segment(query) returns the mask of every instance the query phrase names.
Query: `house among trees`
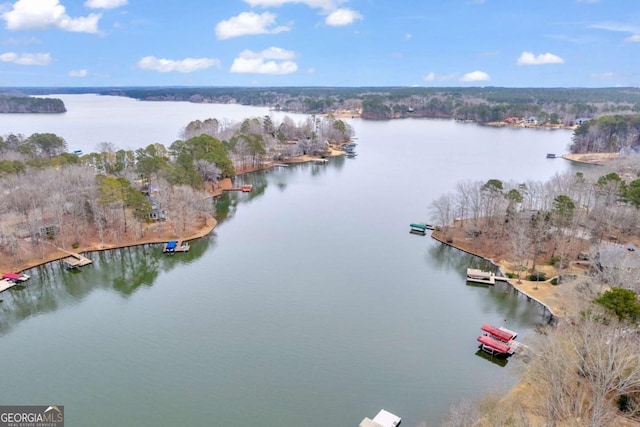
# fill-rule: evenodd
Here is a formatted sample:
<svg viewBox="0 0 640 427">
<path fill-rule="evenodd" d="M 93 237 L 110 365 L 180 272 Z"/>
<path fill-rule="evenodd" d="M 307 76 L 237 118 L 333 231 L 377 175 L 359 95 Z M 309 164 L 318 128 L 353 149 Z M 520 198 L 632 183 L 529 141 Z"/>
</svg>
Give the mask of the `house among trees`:
<svg viewBox="0 0 640 427">
<path fill-rule="evenodd" d="M 162 209 L 161 202 L 160 204 L 159 200 L 153 197 L 147 197 L 147 199 L 151 205 L 151 210 L 147 216 L 149 220 L 156 221 L 167 221 L 167 214 L 166 210 Z"/>
<path fill-rule="evenodd" d="M 526 123 L 532 125 L 536 125 L 538 124 L 538 120 L 537 117 L 533 116 L 531 116 L 526 119 Z"/>
</svg>

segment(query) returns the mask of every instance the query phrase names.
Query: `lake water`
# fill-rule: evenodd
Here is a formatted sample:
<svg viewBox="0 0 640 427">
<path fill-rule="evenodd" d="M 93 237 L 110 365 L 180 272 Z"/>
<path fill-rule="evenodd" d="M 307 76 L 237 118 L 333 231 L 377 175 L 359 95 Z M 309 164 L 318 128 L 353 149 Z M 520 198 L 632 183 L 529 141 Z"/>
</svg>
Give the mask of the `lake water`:
<svg viewBox="0 0 640 427">
<path fill-rule="evenodd" d="M 425 237 L 409 234 L 408 223 L 426 220 L 429 203 L 462 179 L 543 180 L 573 167 L 567 161 L 545 159 L 546 152 L 563 153 L 572 132 L 490 128 L 441 120 L 410 120 L 379 122 L 351 120 L 358 136 L 357 159 L 335 158 L 325 165 L 304 164 L 238 178 L 254 185 L 253 193 L 227 194 L 215 202 L 220 224 L 209 237 L 193 242 L 189 253 L 164 256 L 158 244 L 89 255 L 95 262 L 74 275 L 55 263 L 28 271 L 33 277 L 24 290 L 0 293 L 0 358 L 3 362 L 0 393 L 2 404 L 63 404 L 69 425 L 357 426 L 364 416 L 373 417 L 382 407 L 402 417 L 405 426 L 437 426 L 451 403 L 512 385 L 522 362 L 512 357 L 505 368 L 476 355 L 481 323 L 495 323 L 519 331 L 526 342 L 536 324 L 546 322 L 540 307 L 509 291 L 504 284 L 490 288 L 465 285 L 465 268 L 478 265 L 478 260 Z M 268 110 L 249 107 L 176 103 L 149 103 L 90 95 L 63 95 L 69 112 L 61 116 L 0 115 L 0 128 L 8 132 L 53 132 L 67 139 L 71 149 L 93 150 L 95 142 L 107 141 L 133 150 L 153 142 L 172 143 L 181 127 L 195 118 L 263 116 Z"/>
</svg>

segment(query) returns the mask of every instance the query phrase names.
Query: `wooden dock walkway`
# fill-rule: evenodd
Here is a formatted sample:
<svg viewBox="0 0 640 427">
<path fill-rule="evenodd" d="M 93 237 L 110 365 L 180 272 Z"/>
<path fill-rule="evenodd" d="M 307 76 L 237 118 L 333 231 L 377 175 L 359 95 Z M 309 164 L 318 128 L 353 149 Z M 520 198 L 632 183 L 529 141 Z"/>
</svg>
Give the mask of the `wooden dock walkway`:
<svg viewBox="0 0 640 427">
<path fill-rule="evenodd" d="M 79 254 L 72 253 L 67 251 L 64 251 L 70 254 L 70 256 L 63 259 L 62 260 L 66 267 L 66 268 L 71 269 L 79 268 L 87 265 L 92 264 L 92 260 L 89 259 Z"/>
<path fill-rule="evenodd" d="M 467 282 L 478 283 L 490 285 L 495 285 L 496 276 L 493 272 L 489 272 L 477 269 L 469 268 L 467 270 L 467 279 L 466 277 Z"/>
<path fill-rule="evenodd" d="M 1 279 L 0 282 L 0 293 L 5 291 L 19 284 L 19 283 L 4 279 Z"/>
</svg>

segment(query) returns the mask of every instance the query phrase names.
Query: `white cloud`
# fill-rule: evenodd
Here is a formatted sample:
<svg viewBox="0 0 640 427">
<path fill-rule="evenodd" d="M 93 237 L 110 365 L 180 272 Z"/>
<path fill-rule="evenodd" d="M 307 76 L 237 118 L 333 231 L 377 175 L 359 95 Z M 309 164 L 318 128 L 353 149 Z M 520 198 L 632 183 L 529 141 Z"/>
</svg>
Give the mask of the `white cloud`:
<svg viewBox="0 0 640 427">
<path fill-rule="evenodd" d="M 66 31 L 75 32 L 98 33 L 98 22 L 101 18 L 101 14 L 91 14 L 85 17 L 72 18 L 67 15 L 65 7 L 60 4 L 58 0 L 18 0 L 9 11 L 3 13 L 2 17 L 6 22 L 7 29 L 12 30 L 40 30 L 54 28 L 60 29 Z"/>
<path fill-rule="evenodd" d="M 141 69 L 162 72 L 177 72 L 186 73 L 209 68 L 213 66 L 220 67 L 220 62 L 218 59 L 210 58 L 187 58 L 180 60 L 161 59 L 154 56 L 146 56 L 138 61 L 137 66 Z"/>
<path fill-rule="evenodd" d="M 275 25 L 276 15 L 268 12 L 257 14 L 253 12 L 244 12 L 227 20 L 219 22 L 216 26 L 215 31 L 218 39 L 227 39 L 245 35 L 272 34 L 290 30 L 290 27 L 285 26 L 271 27 Z"/>
<path fill-rule="evenodd" d="M 327 16 L 325 20 L 325 23 L 330 26 L 344 26 L 352 24 L 356 20 L 362 20 L 363 18 L 361 14 L 357 11 L 345 8 L 341 8 L 336 10 Z"/>
<path fill-rule="evenodd" d="M 271 7 L 279 7 L 285 4 L 304 4 L 311 8 L 318 8 L 327 11 L 335 10 L 339 5 L 345 2 L 345 0 L 246 0 L 244 1 L 252 7 L 262 7 L 266 8 Z"/>
<path fill-rule="evenodd" d="M 316 70 L 316 69 L 312 67 L 313 68 L 309 68 L 307 71 L 308 74 L 315 74 Z"/>
<path fill-rule="evenodd" d="M 436 74 L 433 72 L 431 72 L 423 76 L 423 80 L 429 82 L 435 81 L 436 79 Z"/>
<path fill-rule="evenodd" d="M 91 8 L 106 9 L 110 9 L 120 7 L 128 4 L 128 0 L 88 0 L 83 4 L 87 7 Z"/>
<path fill-rule="evenodd" d="M 255 52 L 248 50 L 242 51 L 238 57 L 234 59 L 230 72 L 235 73 L 268 74 L 279 75 L 290 74 L 296 72 L 298 68 L 297 64 L 291 60 L 296 56 L 295 52 L 276 47 L 271 47 L 260 52 Z"/>
<path fill-rule="evenodd" d="M 616 32 L 620 32 L 631 33 L 632 35 L 624 39 L 624 41 L 632 42 L 636 42 L 640 41 L 640 27 L 632 25 L 622 23 L 614 22 L 605 22 L 601 23 L 595 24 L 589 26 L 589 28 L 593 28 Z"/>
<path fill-rule="evenodd" d="M 555 64 L 559 64 L 564 63 L 564 59 L 556 55 L 549 53 L 547 53 L 536 55 L 531 52 L 524 51 L 520 56 L 517 61 L 517 65 L 536 65 Z"/>
<path fill-rule="evenodd" d="M 72 70 L 68 72 L 68 76 L 73 77 L 77 77 L 82 78 L 87 76 L 88 74 L 88 70 L 86 69 L 81 69 L 79 70 Z"/>
<path fill-rule="evenodd" d="M 407 33 L 404 38 L 406 39 L 404 40 L 411 40 L 413 36 L 411 35 L 413 34 Z"/>
<path fill-rule="evenodd" d="M 454 73 L 445 75 L 437 74 L 433 72 L 430 72 L 425 75 L 421 78 L 426 82 L 441 81 L 453 80 L 457 78 L 458 74 Z"/>
<path fill-rule="evenodd" d="M 29 37 L 31 38 L 26 38 L 22 39 L 18 38 L 9 38 L 1 41 L 0 44 L 4 46 L 12 46 L 27 45 L 42 44 L 42 40 L 39 39 L 35 37 Z"/>
<path fill-rule="evenodd" d="M 51 57 L 49 53 L 39 53 L 33 54 L 29 53 L 21 54 L 17 54 L 13 52 L 7 52 L 0 55 L 0 61 L 22 65 L 34 65 L 41 66 L 48 65 L 51 61 Z"/>
<path fill-rule="evenodd" d="M 490 76 L 486 73 L 481 71 L 474 71 L 466 74 L 461 77 L 460 80 L 462 82 L 469 82 L 486 81 L 490 80 Z"/>
</svg>

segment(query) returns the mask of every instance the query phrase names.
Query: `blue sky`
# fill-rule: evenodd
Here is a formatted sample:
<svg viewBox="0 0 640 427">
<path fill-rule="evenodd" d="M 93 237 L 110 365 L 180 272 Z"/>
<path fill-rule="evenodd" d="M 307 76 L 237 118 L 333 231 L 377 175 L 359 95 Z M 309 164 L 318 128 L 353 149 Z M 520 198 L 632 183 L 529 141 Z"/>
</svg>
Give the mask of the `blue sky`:
<svg viewBox="0 0 640 427">
<path fill-rule="evenodd" d="M 0 86 L 153 86 L 176 85 L 233 86 L 493 86 L 516 87 L 593 87 L 640 86 L 640 0 L 215 0 L 19 0 L 0 4 Z"/>
</svg>

